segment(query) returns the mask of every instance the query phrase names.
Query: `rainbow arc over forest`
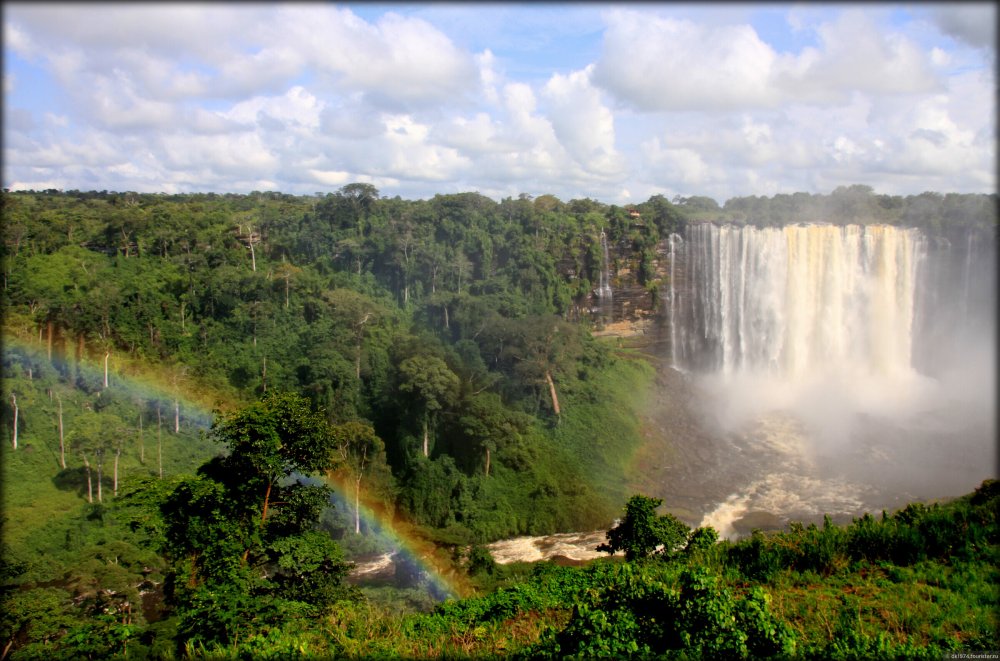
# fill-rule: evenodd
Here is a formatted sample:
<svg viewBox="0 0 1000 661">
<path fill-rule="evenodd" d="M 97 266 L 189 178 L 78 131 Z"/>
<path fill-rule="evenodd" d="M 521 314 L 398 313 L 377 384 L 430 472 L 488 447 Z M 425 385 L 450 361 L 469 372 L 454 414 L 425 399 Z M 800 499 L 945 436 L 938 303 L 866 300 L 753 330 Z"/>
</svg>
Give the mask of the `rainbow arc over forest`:
<svg viewBox="0 0 1000 661">
<path fill-rule="evenodd" d="M 409 532 L 409 527 L 405 522 L 391 519 L 387 515 L 380 513 L 381 509 L 366 500 L 363 493 L 359 509 L 360 516 L 368 533 L 378 536 L 389 543 L 395 550 L 393 554 L 401 554 L 403 558 L 421 569 L 428 580 L 431 594 L 443 598 L 461 597 L 471 593 L 471 589 L 463 576 L 453 570 L 446 561 L 435 556 L 433 543 Z M 353 493 L 354 487 L 347 479 L 334 475 L 327 475 L 324 479 L 342 498 L 348 508 L 353 509 L 349 495 Z"/>
<path fill-rule="evenodd" d="M 108 370 L 108 388 L 114 393 L 147 403 L 157 403 L 171 420 L 175 404 L 184 427 L 207 430 L 218 413 L 241 405 L 231 395 L 193 386 L 190 382 L 173 382 L 163 371 L 135 360 L 111 362 L 118 370 Z M 406 523 L 378 513 L 380 509 L 369 503 L 362 492 L 359 511 L 365 530 L 383 539 L 427 577 L 431 594 L 443 599 L 469 594 L 470 589 L 461 576 L 435 557 L 432 543 L 410 532 Z M 89 379 L 102 379 L 104 374 L 103 362 L 83 358 L 71 359 L 54 349 L 50 362 L 59 372 L 80 374 Z M 3 333 L 3 351 L 22 350 L 34 360 L 49 360 L 45 343 L 17 336 L 5 329 Z M 325 474 L 321 479 L 335 490 L 348 508 L 352 508 L 354 484 L 332 474 Z"/>
</svg>

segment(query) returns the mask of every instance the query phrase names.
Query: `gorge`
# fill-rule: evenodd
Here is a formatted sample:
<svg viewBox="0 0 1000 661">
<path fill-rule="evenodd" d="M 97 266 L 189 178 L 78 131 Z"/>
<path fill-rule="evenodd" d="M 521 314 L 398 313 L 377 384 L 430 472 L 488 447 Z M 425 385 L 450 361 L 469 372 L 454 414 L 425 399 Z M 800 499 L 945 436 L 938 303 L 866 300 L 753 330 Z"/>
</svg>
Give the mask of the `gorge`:
<svg viewBox="0 0 1000 661">
<path fill-rule="evenodd" d="M 699 419 L 716 445 L 708 472 L 733 486 L 731 494 L 703 512 L 702 524 L 716 526 L 724 535 L 735 536 L 734 521 L 749 515 L 757 524 L 778 526 L 791 519 L 811 519 L 826 513 L 845 517 L 892 506 L 901 500 L 952 496 L 994 473 L 994 425 L 995 240 L 987 236 L 929 237 L 917 229 L 880 225 L 799 224 L 765 227 L 702 224 L 690 224 L 683 236 L 673 234 L 668 241 L 671 279 L 662 316 L 669 348 L 659 353 L 699 391 Z M 668 469 L 663 480 L 675 478 Z"/>
</svg>

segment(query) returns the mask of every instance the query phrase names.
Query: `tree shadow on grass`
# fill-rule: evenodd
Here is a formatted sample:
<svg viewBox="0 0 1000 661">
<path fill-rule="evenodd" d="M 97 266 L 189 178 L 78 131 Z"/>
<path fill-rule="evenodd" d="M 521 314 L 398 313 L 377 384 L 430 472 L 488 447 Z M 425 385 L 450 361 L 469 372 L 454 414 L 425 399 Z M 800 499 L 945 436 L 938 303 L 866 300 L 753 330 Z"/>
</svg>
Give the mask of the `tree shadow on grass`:
<svg viewBox="0 0 1000 661">
<path fill-rule="evenodd" d="M 60 470 L 52 479 L 53 486 L 62 491 L 75 491 L 79 497 L 86 497 L 87 493 L 87 473 L 85 467 L 71 467 Z M 95 491 L 97 487 L 97 479 L 96 472 L 92 472 L 92 484 Z"/>
</svg>

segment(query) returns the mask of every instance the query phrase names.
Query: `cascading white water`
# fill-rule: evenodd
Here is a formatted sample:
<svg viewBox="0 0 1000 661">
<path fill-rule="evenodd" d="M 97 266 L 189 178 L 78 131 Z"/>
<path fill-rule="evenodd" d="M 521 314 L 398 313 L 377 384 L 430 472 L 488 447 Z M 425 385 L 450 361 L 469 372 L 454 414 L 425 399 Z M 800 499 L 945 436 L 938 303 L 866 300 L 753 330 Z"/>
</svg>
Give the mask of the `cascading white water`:
<svg viewBox="0 0 1000 661">
<path fill-rule="evenodd" d="M 606 304 L 611 301 L 613 294 L 610 284 L 609 269 L 609 252 L 606 233 L 602 230 L 600 234 L 600 241 L 602 253 L 602 262 L 599 277 L 599 286 L 597 292 L 598 297 Z"/>
<path fill-rule="evenodd" d="M 881 226 L 794 225 L 778 228 L 734 227 L 705 224 L 689 226 L 685 242 L 686 282 L 692 283 L 685 292 L 670 291 L 671 352 L 679 366 L 725 373 L 752 372 L 795 379 L 830 367 L 859 374 L 897 374 L 910 371 L 916 288 L 924 243 L 918 230 Z M 671 280 L 673 284 L 674 244 L 671 240 Z"/>
<path fill-rule="evenodd" d="M 676 349 L 677 343 L 677 328 L 676 305 L 677 296 L 676 277 L 676 248 L 678 244 L 683 242 L 682 237 L 675 233 L 671 233 L 668 238 L 669 254 L 669 321 L 671 337 L 670 347 L 671 355 L 671 366 L 675 369 L 679 368 Z"/>
</svg>

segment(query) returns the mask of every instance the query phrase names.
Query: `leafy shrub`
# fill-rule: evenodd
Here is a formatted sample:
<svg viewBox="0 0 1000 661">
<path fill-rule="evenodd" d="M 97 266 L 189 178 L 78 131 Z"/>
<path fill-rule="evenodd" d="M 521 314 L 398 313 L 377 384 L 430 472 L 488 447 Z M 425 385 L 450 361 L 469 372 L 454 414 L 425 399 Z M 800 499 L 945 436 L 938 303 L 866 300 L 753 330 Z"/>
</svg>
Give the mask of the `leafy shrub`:
<svg viewBox="0 0 1000 661">
<path fill-rule="evenodd" d="M 613 553 L 624 549 L 627 561 L 649 556 L 660 547 L 663 555 L 672 556 L 687 540 L 689 528 L 671 514 L 656 516 L 656 509 L 662 504 L 662 500 L 638 495 L 630 497 L 626 504 L 623 518 L 620 523 L 606 533 L 608 541 L 598 546 L 596 550 Z"/>
<path fill-rule="evenodd" d="M 766 582 L 771 580 L 779 572 L 789 564 L 786 560 L 786 553 L 766 535 L 760 531 L 755 530 L 749 539 L 741 540 L 729 548 L 728 560 L 737 566 L 742 575 L 748 580 Z"/>
<path fill-rule="evenodd" d="M 484 573 L 492 576 L 497 570 L 497 565 L 489 550 L 484 547 L 476 545 L 470 549 L 468 561 L 467 570 L 470 575 L 474 575 Z"/>
</svg>

